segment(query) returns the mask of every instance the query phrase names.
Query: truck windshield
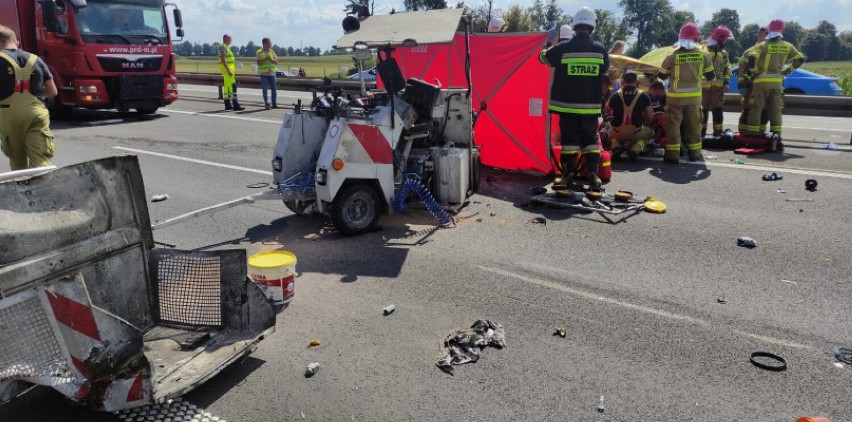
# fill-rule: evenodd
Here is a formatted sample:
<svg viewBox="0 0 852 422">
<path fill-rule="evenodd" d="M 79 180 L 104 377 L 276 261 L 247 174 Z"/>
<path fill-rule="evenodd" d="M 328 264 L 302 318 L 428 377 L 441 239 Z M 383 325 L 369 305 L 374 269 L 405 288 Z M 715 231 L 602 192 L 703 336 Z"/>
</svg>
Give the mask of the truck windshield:
<svg viewBox="0 0 852 422">
<path fill-rule="evenodd" d="M 162 3 L 157 1 L 145 2 L 138 1 L 130 2 L 120 2 L 104 0 L 89 0 L 87 7 L 76 10 L 76 18 L 79 31 L 84 41 L 88 43 L 111 44 L 164 44 L 168 42 L 167 23 Z"/>
</svg>

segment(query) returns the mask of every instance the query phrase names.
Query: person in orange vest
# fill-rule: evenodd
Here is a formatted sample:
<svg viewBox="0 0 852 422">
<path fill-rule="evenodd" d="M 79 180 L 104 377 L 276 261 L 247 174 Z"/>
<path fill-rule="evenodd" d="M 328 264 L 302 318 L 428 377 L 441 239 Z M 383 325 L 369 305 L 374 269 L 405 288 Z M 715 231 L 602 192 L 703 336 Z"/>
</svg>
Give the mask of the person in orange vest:
<svg viewBox="0 0 852 422">
<path fill-rule="evenodd" d="M 651 98 L 648 94 L 638 89 L 638 75 L 632 71 L 626 71 L 622 77 L 622 87 L 610 97 L 607 103 L 606 110 L 611 112 L 613 117 L 612 124 L 611 139 L 613 140 L 612 159 L 617 161 L 625 150 L 630 160 L 635 161 L 640 153 L 645 149 L 647 141 L 654 136 L 654 132 L 649 125 L 654 117 Z"/>
<path fill-rule="evenodd" d="M 684 125 L 685 139 L 690 161 L 702 161 L 701 144 L 700 110 L 702 99 L 702 75 L 711 82 L 716 76 L 709 56 L 698 48 L 697 41 L 700 35 L 698 27 L 694 22 L 688 22 L 680 28 L 678 41 L 674 50 L 664 58 L 658 77 L 662 80 L 670 79 L 666 100 L 666 113 L 667 131 L 664 161 L 677 164 L 679 160 L 682 138 L 680 125 Z"/>
<path fill-rule="evenodd" d="M 723 126 L 723 112 L 724 94 L 729 91 L 729 83 L 731 72 L 728 52 L 724 49 L 727 40 L 733 39 L 733 34 L 727 26 L 721 25 L 714 29 L 707 43 L 707 49 L 711 59 L 715 73 L 715 78 L 711 81 L 704 81 L 702 95 L 702 110 L 703 114 L 702 127 L 702 137 L 706 135 L 709 117 L 712 111 L 713 121 L 712 135 L 717 137 L 722 134 Z"/>
<path fill-rule="evenodd" d="M 750 69 L 753 76 L 753 88 L 750 99 L 749 119 L 745 128 L 748 135 L 760 135 L 761 113 L 766 109 L 770 124 L 770 131 L 775 133 L 780 139 L 782 130 L 783 86 L 783 78 L 801 65 L 804 61 L 804 55 L 791 44 L 783 40 L 784 22 L 779 19 L 775 19 L 768 25 L 769 33 L 765 41 L 754 48 L 748 60 Z M 785 68 L 787 64 L 791 65 Z"/>
</svg>

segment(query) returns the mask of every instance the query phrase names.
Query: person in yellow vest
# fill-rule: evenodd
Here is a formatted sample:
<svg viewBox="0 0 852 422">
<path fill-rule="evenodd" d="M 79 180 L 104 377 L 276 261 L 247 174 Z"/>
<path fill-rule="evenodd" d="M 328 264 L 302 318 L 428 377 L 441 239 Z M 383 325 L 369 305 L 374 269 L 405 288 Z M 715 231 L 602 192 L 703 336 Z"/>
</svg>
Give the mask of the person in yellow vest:
<svg viewBox="0 0 852 422">
<path fill-rule="evenodd" d="M 664 162 L 679 163 L 682 138 L 680 125 L 684 125 L 685 141 L 690 161 L 702 161 L 701 146 L 700 110 L 702 99 L 702 75 L 711 82 L 716 76 L 709 56 L 698 48 L 697 41 L 700 36 L 698 26 L 691 21 L 680 28 L 678 40 L 673 51 L 664 58 L 658 77 L 664 80 L 669 79 L 665 117 L 667 124 L 666 142 Z"/>
<path fill-rule="evenodd" d="M 703 114 L 702 127 L 702 137 L 706 135 L 709 117 L 712 111 L 713 121 L 712 135 L 717 137 L 722 134 L 723 126 L 723 113 L 724 93 L 729 92 L 729 83 L 731 72 L 728 52 L 724 48 L 727 40 L 733 39 L 733 34 L 727 26 L 721 25 L 714 29 L 707 43 L 707 51 L 711 59 L 715 73 L 713 81 L 704 81 L 702 93 L 702 110 Z"/>
<path fill-rule="evenodd" d="M 783 78 L 801 65 L 804 61 L 804 56 L 791 44 L 783 40 L 784 22 L 779 19 L 771 21 L 768 27 L 769 31 L 766 41 L 755 46 L 749 58 L 749 67 L 753 76 L 753 89 L 751 93 L 749 116 L 745 134 L 754 136 L 760 134 L 761 114 L 765 107 L 770 124 L 770 131 L 776 133 L 780 140 L 782 131 L 783 85 Z M 784 67 L 789 63 L 790 67 Z"/>
<path fill-rule="evenodd" d="M 638 76 L 635 72 L 627 70 L 622 77 L 622 87 L 610 97 L 607 103 L 606 110 L 611 111 L 613 118 L 611 136 L 614 145 L 611 151 L 613 160 L 619 160 L 622 153 L 626 151 L 630 160 L 635 161 L 640 153 L 645 149 L 647 141 L 654 136 L 654 132 L 649 125 L 654 118 L 654 113 L 650 96 L 637 88 Z"/>
<path fill-rule="evenodd" d="M 51 97 L 57 95 L 57 89 L 52 76 L 44 61 L 35 55 L 19 49 L 17 35 L 10 28 L 0 25 L 0 90 L 0 149 L 10 160 L 10 166 L 13 171 L 50 165 L 55 152 L 48 111 L 44 103 L 44 97 Z"/>
<path fill-rule="evenodd" d="M 223 42 L 219 47 L 219 70 L 223 77 L 223 95 L 226 112 L 228 110 L 240 111 L 245 109 L 240 106 L 237 97 L 237 84 L 235 75 L 236 67 L 236 60 L 233 52 L 230 47 L 232 40 L 230 34 L 223 34 Z"/>
<path fill-rule="evenodd" d="M 277 103 L 277 86 L 275 68 L 278 63 L 278 59 L 274 50 L 272 50 L 272 44 L 270 38 L 262 38 L 262 48 L 257 50 L 256 57 L 258 68 L 261 80 L 262 94 L 266 109 L 274 108 L 278 108 Z M 267 91 L 271 89 L 271 106 L 268 100 Z"/>
<path fill-rule="evenodd" d="M 766 27 L 760 27 L 758 32 L 757 41 L 754 46 L 750 47 L 743 52 L 738 63 L 738 76 L 737 83 L 739 91 L 742 97 L 741 102 L 741 113 L 738 125 L 738 132 L 743 133 L 747 132 L 749 110 L 750 94 L 753 88 L 751 71 L 748 65 L 748 59 L 752 54 L 755 47 L 764 41 L 769 31 Z M 765 108 L 761 116 L 761 123 L 757 131 L 762 133 L 768 122 Z"/>
</svg>

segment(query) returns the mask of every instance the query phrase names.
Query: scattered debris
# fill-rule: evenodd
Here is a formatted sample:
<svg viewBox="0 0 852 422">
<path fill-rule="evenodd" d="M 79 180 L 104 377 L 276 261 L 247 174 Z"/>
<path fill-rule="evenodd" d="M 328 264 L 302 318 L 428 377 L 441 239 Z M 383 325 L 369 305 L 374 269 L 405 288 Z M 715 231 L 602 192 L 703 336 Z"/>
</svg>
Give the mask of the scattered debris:
<svg viewBox="0 0 852 422">
<path fill-rule="evenodd" d="M 529 219 L 529 223 L 534 224 L 539 224 L 546 225 L 547 222 L 545 218 L 541 217 L 536 217 L 530 220 Z"/>
<path fill-rule="evenodd" d="M 485 320 L 477 320 L 468 331 L 456 331 L 450 334 L 444 342 L 442 356 L 437 362 L 437 366 L 446 373 L 453 375 L 453 366 L 470 362 L 476 362 L 479 358 L 482 349 L 489 346 L 501 349 L 505 347 L 505 332 L 502 325 Z"/>
<path fill-rule="evenodd" d="M 844 364 L 840 362 L 835 362 L 834 365 L 839 368 L 843 368 L 844 366 Z"/>
<path fill-rule="evenodd" d="M 555 336 L 560 336 L 561 338 L 565 338 L 567 333 L 566 329 L 563 327 L 557 327 L 554 333 L 552 334 Z"/>
<path fill-rule="evenodd" d="M 161 202 L 169 199 L 169 196 L 166 194 L 155 194 L 157 195 L 153 195 L 151 199 L 151 202 Z"/>
<path fill-rule="evenodd" d="M 753 352 L 750 357 L 750 362 L 759 368 L 770 371 L 779 372 L 787 369 L 787 364 L 785 359 L 775 354 L 767 352 Z M 757 358 L 766 358 L 772 362 L 767 363 L 761 362 L 762 359 Z"/>
<path fill-rule="evenodd" d="M 844 347 L 835 347 L 833 351 L 837 359 L 842 362 L 848 364 L 852 365 L 852 348 Z"/>
<path fill-rule="evenodd" d="M 319 370 L 320 366 L 318 362 L 314 362 L 307 365 L 305 376 L 307 378 L 313 377 Z M 303 417 L 304 419 L 304 414 Z"/>
<path fill-rule="evenodd" d="M 302 419 L 306 419 L 306 417 L 304 413 L 302 412 L 300 412 L 301 417 Z"/>
<path fill-rule="evenodd" d="M 317 339 L 313 339 L 308 343 L 307 348 L 318 346 L 321 344 L 320 340 Z"/>
<path fill-rule="evenodd" d="M 787 193 L 785 192 L 787 191 L 782 188 L 777 188 L 776 192 L 779 193 Z"/>
<path fill-rule="evenodd" d="M 735 164 L 745 164 L 745 161 L 741 159 L 730 158 L 732 159 L 730 161 Z"/>
<path fill-rule="evenodd" d="M 810 179 L 806 180 L 805 185 L 806 190 L 813 192 L 815 192 L 817 189 L 818 184 L 817 180 L 813 179 Z"/>
<path fill-rule="evenodd" d="M 814 199 L 812 198 L 787 198 L 786 202 L 814 202 Z"/>
<path fill-rule="evenodd" d="M 484 220 L 481 218 L 479 218 L 475 220 L 478 222 L 482 222 Z"/>
<path fill-rule="evenodd" d="M 749 248 L 753 248 L 757 246 L 757 242 L 753 239 L 749 237 L 742 236 L 742 237 L 737 238 L 737 246 L 739 246 Z"/>
<path fill-rule="evenodd" d="M 718 299 L 717 297 L 717 302 L 721 304 L 723 304 L 727 302 L 725 298 L 723 297 L 719 297 Z"/>
<path fill-rule="evenodd" d="M 598 406 L 597 411 L 603 413 L 605 410 L 605 399 L 603 395 L 601 395 L 598 402 Z"/>
<path fill-rule="evenodd" d="M 192 404 L 180 398 L 170 399 L 163 403 L 151 404 L 136 408 L 123 410 L 115 413 L 121 421 L 125 422 L 148 421 L 186 421 L 199 422 L 203 421 L 216 422 L 225 422 L 225 419 L 213 415 L 203 409 Z"/>
<path fill-rule="evenodd" d="M 482 378 L 484 379 L 480 379 L 479 382 L 479 384 L 484 384 L 486 383 L 486 379 Z"/>
<path fill-rule="evenodd" d="M 717 160 L 718 158 L 718 156 L 714 155 L 709 155 L 705 157 L 705 160 Z"/>
<path fill-rule="evenodd" d="M 828 142 L 830 143 L 826 143 L 822 144 L 822 149 L 830 150 L 837 149 L 837 145 L 836 143 Z"/>
<path fill-rule="evenodd" d="M 395 310 L 395 305 L 391 304 L 383 308 L 383 315 L 387 316 L 388 315 L 392 314 Z"/>
<path fill-rule="evenodd" d="M 496 213 L 495 212 L 491 212 L 490 215 L 492 217 L 496 216 Z"/>
<path fill-rule="evenodd" d="M 783 176 L 775 172 L 771 172 L 773 173 L 767 173 L 762 176 L 762 180 L 767 181 L 773 181 L 782 180 Z"/>
</svg>

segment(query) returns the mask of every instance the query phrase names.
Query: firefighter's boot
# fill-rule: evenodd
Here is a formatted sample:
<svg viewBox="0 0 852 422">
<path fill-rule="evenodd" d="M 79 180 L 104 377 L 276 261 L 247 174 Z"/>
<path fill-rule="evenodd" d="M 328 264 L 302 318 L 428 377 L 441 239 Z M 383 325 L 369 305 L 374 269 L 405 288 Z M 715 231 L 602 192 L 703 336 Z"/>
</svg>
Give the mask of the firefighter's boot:
<svg viewBox="0 0 852 422">
<path fill-rule="evenodd" d="M 577 173 L 577 153 L 568 154 L 562 153 L 560 159 L 562 173 L 558 183 L 554 180 L 553 190 L 568 190 L 574 183 L 574 179 Z"/>
<path fill-rule="evenodd" d="M 680 152 L 679 150 L 666 150 L 663 159 L 664 162 L 675 164 L 679 164 Z"/>
<path fill-rule="evenodd" d="M 600 164 L 600 153 L 585 153 L 584 156 L 588 173 L 589 191 L 601 192 L 602 180 L 598 177 L 598 173 Z"/>
</svg>

